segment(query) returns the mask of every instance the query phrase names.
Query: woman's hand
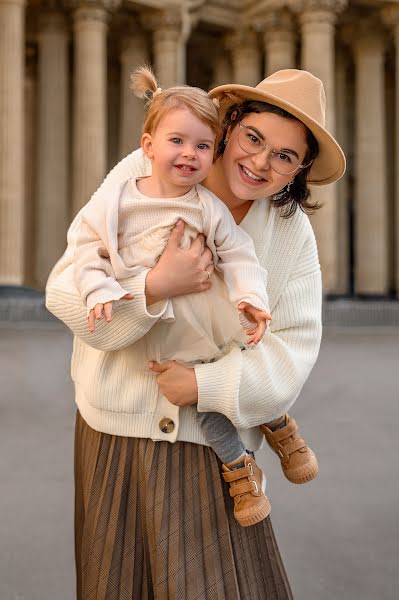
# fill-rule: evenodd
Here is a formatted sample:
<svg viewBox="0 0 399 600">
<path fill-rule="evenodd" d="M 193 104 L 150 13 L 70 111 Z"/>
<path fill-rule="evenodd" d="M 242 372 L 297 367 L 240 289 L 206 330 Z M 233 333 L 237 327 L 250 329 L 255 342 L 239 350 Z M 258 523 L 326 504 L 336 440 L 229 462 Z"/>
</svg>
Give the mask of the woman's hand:
<svg viewBox="0 0 399 600">
<path fill-rule="evenodd" d="M 181 250 L 180 245 L 184 232 L 184 222 L 179 220 L 173 229 L 167 244 L 157 264 L 149 272 L 146 279 L 146 292 L 147 306 L 158 301 L 180 295 L 203 292 L 211 287 L 210 277 L 214 269 L 211 251 L 205 245 L 205 237 L 200 233 L 192 243 L 189 250 Z"/>
<path fill-rule="evenodd" d="M 151 371 L 158 373 L 157 380 L 160 390 L 165 397 L 173 404 L 181 407 L 195 404 L 198 400 L 198 387 L 194 369 L 180 364 L 175 361 L 172 361 L 162 364 L 154 362 L 150 362 L 148 366 Z"/>
</svg>

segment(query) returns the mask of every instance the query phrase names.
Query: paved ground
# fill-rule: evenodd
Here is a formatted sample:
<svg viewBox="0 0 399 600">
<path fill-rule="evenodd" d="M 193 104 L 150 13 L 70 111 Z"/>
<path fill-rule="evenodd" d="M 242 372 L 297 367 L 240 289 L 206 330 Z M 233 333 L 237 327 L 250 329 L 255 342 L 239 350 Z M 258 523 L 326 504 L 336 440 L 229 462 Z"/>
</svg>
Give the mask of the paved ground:
<svg viewBox="0 0 399 600">
<path fill-rule="evenodd" d="M 274 525 L 296 600 L 396 600 L 399 596 L 399 484 L 397 424 L 399 420 L 399 329 L 330 329 L 326 331 L 319 360 L 293 412 L 302 425 L 302 430 L 318 454 L 322 472 L 315 481 L 305 486 L 294 486 L 283 478 L 274 456 L 267 450 L 261 451 L 261 462 L 268 474 L 268 494 L 272 502 Z M 72 486 L 73 396 L 69 376 L 70 337 L 65 330 L 53 325 L 22 325 L 10 327 L 2 326 L 0 336 L 0 600 L 74 600 L 72 516 L 73 498 Z"/>
</svg>

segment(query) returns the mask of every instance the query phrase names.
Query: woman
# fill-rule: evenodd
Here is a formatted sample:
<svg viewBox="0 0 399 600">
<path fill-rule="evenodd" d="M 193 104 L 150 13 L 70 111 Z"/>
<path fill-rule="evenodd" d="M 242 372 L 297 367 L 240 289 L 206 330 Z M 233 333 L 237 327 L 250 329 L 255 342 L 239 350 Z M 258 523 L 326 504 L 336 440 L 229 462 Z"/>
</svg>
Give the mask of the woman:
<svg viewBox="0 0 399 600">
<path fill-rule="evenodd" d="M 339 179 L 346 166 L 341 149 L 324 128 L 324 91 L 320 81 L 305 71 L 285 70 L 269 76 L 255 88 L 235 85 L 220 86 L 209 93 L 220 101 L 225 120 L 218 158 L 204 184 L 224 201 L 237 222 L 252 236 L 260 263 L 269 271 L 268 289 L 273 320 L 256 352 L 234 349 L 219 361 L 190 368 L 174 363 L 151 366 L 157 377 L 145 373 L 139 380 L 129 367 L 130 350 L 161 316 L 168 298 L 210 288 L 211 256 L 200 235 L 186 252 L 178 248 L 184 225 L 176 226 L 164 252 L 155 268 L 123 282 L 123 287 L 135 297 L 116 309 L 111 323 L 99 322 L 94 333 L 88 332 L 86 312 L 72 283 L 71 257 L 74 252 L 74 226 L 70 230 L 68 250 L 50 275 L 47 291 L 47 307 L 75 332 L 72 368 L 78 408 L 75 453 L 76 513 L 76 556 L 79 599 L 171 599 L 287 599 L 292 597 L 269 519 L 243 530 L 233 519 L 233 504 L 220 480 L 220 466 L 186 407 L 197 402 L 199 411 L 216 411 L 225 414 L 242 433 L 247 449 L 256 450 L 262 442 L 257 425 L 282 415 L 295 401 L 317 357 L 321 333 L 321 279 L 314 237 L 308 219 L 300 208 L 309 207 L 307 182 L 322 185 Z M 150 167 L 136 151 L 114 168 L 97 193 L 107 194 L 108 187 L 130 177 L 147 175 Z"/>
</svg>

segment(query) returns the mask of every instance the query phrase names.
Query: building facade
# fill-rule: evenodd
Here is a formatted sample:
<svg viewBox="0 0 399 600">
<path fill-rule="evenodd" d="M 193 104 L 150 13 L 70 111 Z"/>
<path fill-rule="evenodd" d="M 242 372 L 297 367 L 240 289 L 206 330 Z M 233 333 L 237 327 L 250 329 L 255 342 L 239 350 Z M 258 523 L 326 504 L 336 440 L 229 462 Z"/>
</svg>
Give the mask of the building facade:
<svg viewBox="0 0 399 600">
<path fill-rule="evenodd" d="M 233 82 L 255 86 L 264 76 L 282 68 L 304 68 L 323 80 L 327 97 L 328 129 L 336 136 L 348 157 L 347 175 L 338 183 L 312 191 L 325 206 L 311 218 L 316 233 L 326 294 L 367 297 L 399 297 L 399 1 L 355 0 L 0 0 L 0 285 L 29 285 L 42 290 L 51 267 L 65 249 L 66 230 L 73 216 L 90 197 L 111 167 L 138 145 L 144 106 L 129 90 L 129 72 L 144 61 L 153 64 L 163 87 L 185 82 L 208 89 L 216 85 Z"/>
</svg>

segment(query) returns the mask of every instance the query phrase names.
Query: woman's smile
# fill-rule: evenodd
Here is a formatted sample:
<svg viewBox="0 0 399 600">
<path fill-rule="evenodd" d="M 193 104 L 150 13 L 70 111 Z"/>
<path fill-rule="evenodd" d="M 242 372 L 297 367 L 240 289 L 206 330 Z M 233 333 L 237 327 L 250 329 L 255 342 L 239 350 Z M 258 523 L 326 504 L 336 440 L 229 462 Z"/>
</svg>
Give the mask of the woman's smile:
<svg viewBox="0 0 399 600">
<path fill-rule="evenodd" d="M 239 163 L 238 165 L 241 176 L 245 183 L 258 186 L 267 183 L 267 179 L 255 173 L 250 169 L 246 166 Z"/>
</svg>

